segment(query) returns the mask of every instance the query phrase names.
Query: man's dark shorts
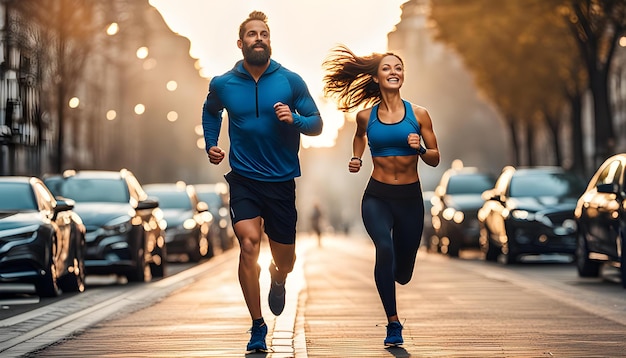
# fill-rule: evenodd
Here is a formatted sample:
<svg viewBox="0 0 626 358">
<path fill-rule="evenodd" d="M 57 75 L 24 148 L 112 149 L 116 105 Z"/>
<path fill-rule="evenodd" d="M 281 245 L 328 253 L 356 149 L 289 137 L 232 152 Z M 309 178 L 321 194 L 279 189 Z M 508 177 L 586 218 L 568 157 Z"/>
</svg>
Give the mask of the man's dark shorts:
<svg viewBox="0 0 626 358">
<path fill-rule="evenodd" d="M 260 216 L 264 221 L 265 232 L 271 240 L 284 244 L 295 244 L 297 213 L 295 203 L 295 179 L 282 182 L 263 182 L 244 177 L 232 171 L 225 175 L 230 188 L 230 214 L 233 225 L 241 220 L 251 219 Z"/>
</svg>

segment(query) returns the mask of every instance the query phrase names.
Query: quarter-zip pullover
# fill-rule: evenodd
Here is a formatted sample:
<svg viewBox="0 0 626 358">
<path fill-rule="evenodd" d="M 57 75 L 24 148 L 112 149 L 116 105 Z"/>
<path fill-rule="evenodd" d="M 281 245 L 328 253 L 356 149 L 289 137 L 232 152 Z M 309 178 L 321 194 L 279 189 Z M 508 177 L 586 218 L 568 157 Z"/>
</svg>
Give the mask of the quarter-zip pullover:
<svg viewBox="0 0 626 358">
<path fill-rule="evenodd" d="M 208 94 L 203 106 L 202 121 L 207 152 L 213 146 L 217 146 L 224 109 L 228 115 L 228 127 L 230 140 L 229 161 L 232 170 L 243 176 L 256 180 L 274 182 L 290 180 L 301 175 L 298 153 L 300 146 L 300 134 L 317 135 L 321 133 L 323 124 L 319 111 L 302 78 L 297 74 L 287 69 L 271 59 L 269 66 L 257 82 L 243 66 L 243 60 L 239 60 L 230 71 L 215 77 L 210 81 Z M 286 104 L 291 108 L 294 120 L 293 124 L 283 123 L 277 117 L 273 106 L 278 102 Z"/>
</svg>

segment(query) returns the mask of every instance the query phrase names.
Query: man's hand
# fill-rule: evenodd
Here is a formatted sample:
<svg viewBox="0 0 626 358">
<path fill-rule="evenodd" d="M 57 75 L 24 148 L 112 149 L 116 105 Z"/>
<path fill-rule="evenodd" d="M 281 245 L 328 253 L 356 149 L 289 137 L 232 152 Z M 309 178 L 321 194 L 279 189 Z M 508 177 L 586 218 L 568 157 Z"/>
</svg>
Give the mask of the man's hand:
<svg viewBox="0 0 626 358">
<path fill-rule="evenodd" d="M 225 156 L 225 152 L 220 148 L 216 146 L 214 146 L 209 149 L 208 154 L 209 159 L 210 163 L 214 164 L 216 165 L 221 163 Z"/>
<path fill-rule="evenodd" d="M 280 102 L 278 102 L 273 106 L 277 117 L 281 122 L 286 122 L 284 123 L 292 124 L 294 120 L 293 121 L 293 116 L 291 110 L 288 105 L 284 104 Z"/>
</svg>

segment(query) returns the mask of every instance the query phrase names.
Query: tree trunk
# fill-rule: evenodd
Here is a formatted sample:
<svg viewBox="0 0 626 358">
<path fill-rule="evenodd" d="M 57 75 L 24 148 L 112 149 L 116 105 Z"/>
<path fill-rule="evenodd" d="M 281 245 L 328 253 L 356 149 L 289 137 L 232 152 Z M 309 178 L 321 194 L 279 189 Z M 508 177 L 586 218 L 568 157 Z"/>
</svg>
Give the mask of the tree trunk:
<svg viewBox="0 0 626 358">
<path fill-rule="evenodd" d="M 572 169 L 575 172 L 585 177 L 588 176 L 584 151 L 584 139 L 582 127 L 582 97 L 578 94 L 576 95 L 570 96 L 571 118 L 571 127 L 572 133 L 571 150 L 573 158 Z"/>
<path fill-rule="evenodd" d="M 562 150 L 560 141 L 559 130 L 559 122 L 560 122 L 556 116 L 552 116 L 546 112 L 544 112 L 544 118 L 547 126 L 549 130 L 551 139 L 552 139 L 553 151 L 555 159 L 555 164 L 559 166 L 563 166 Z"/>
<path fill-rule="evenodd" d="M 527 154 L 527 165 L 530 166 L 534 166 L 535 164 L 533 149 L 534 137 L 532 131 L 533 133 L 533 127 L 530 123 L 526 122 L 525 121 L 526 139 L 526 149 L 525 147 Z"/>
<path fill-rule="evenodd" d="M 595 140 L 595 146 L 594 167 L 599 166 L 606 158 L 614 153 L 616 146 L 608 90 L 607 69 L 596 69 L 590 79 L 590 85 L 594 104 Z"/>
<path fill-rule="evenodd" d="M 514 159 L 514 165 L 516 166 L 520 165 L 521 161 L 521 154 L 519 150 L 519 140 L 518 142 L 516 127 L 515 128 L 516 121 L 510 116 L 507 121 L 507 126 L 509 130 L 510 139 L 511 147 L 511 153 L 513 153 Z"/>
</svg>

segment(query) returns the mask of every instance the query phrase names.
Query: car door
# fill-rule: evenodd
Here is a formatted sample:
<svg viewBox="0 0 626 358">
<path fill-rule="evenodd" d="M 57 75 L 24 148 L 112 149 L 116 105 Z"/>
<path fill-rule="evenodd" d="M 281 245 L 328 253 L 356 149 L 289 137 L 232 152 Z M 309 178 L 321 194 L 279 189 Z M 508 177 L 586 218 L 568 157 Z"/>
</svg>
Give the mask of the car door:
<svg viewBox="0 0 626 358">
<path fill-rule="evenodd" d="M 589 200 L 585 205 L 585 224 L 587 227 L 587 238 L 590 250 L 594 252 L 598 252 L 613 258 L 618 257 L 618 247 L 621 249 L 619 241 L 619 211 L 622 204 L 619 193 L 621 186 L 622 175 L 624 171 L 624 165 L 620 160 L 616 159 L 606 164 L 598 177 L 596 182 L 595 192 L 591 195 Z"/>
<path fill-rule="evenodd" d="M 68 212 L 56 212 L 54 206 L 55 200 L 51 192 L 47 189 L 43 183 L 37 180 L 33 182 L 33 190 L 35 191 L 38 204 L 41 212 L 46 214 L 55 232 L 55 242 L 52 243 L 52 260 L 54 261 L 55 267 L 58 273 L 65 271 L 65 260 L 68 255 L 70 245 L 71 229 L 71 219 Z"/>
</svg>

